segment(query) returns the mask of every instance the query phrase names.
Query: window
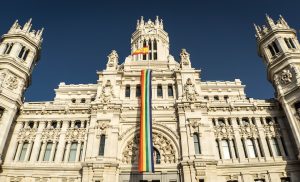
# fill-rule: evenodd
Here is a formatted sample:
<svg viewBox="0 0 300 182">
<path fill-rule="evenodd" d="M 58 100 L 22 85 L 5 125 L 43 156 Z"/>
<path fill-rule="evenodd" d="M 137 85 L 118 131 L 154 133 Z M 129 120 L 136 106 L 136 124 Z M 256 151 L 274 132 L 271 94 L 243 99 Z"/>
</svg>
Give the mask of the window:
<svg viewBox="0 0 300 182">
<path fill-rule="evenodd" d="M 276 55 L 275 54 L 275 53 L 271 45 L 268 45 L 268 48 L 272 56 Z"/>
<path fill-rule="evenodd" d="M 284 40 L 286 44 L 289 49 L 296 48 L 294 43 L 292 39 L 290 38 L 284 38 Z"/>
<path fill-rule="evenodd" d="M 263 179 L 255 179 L 254 182 L 265 182 L 265 180 Z"/>
<path fill-rule="evenodd" d="M 52 121 L 51 124 L 51 128 L 57 128 L 57 122 L 56 121 Z"/>
<path fill-rule="evenodd" d="M 267 117 L 266 120 L 266 124 L 271 125 L 273 124 L 272 118 L 271 117 Z"/>
<path fill-rule="evenodd" d="M 216 142 L 215 141 L 216 145 L 216 146 L 218 153 L 217 154 L 219 159 L 221 159 L 221 154 L 219 146 L 219 143 L 217 139 Z"/>
<path fill-rule="evenodd" d="M 147 47 L 147 44 L 145 39 L 143 42 L 143 47 Z M 145 54 L 143 54 L 143 60 L 146 60 L 147 55 Z"/>
<path fill-rule="evenodd" d="M 32 121 L 31 120 L 28 124 L 29 128 L 33 128 L 34 126 L 34 122 Z"/>
<path fill-rule="evenodd" d="M 209 97 L 208 96 L 204 96 L 205 101 L 206 100 L 209 100 Z"/>
<path fill-rule="evenodd" d="M 161 157 L 159 152 L 156 148 L 152 148 L 154 149 L 153 152 L 153 157 L 155 164 L 160 164 L 161 163 L 160 159 L 161 161 Z"/>
<path fill-rule="evenodd" d="M 139 84 L 136 86 L 136 97 L 140 97 L 141 95 L 141 88 Z"/>
<path fill-rule="evenodd" d="M 219 96 L 214 96 L 214 100 L 219 100 Z"/>
<path fill-rule="evenodd" d="M 199 134 L 198 133 L 194 133 L 193 135 L 194 145 L 195 150 L 195 154 L 201 154 L 200 143 L 199 138 Z"/>
<path fill-rule="evenodd" d="M 168 95 L 169 97 L 173 97 L 174 96 L 173 91 L 173 86 L 172 85 L 168 85 Z"/>
<path fill-rule="evenodd" d="M 221 139 L 221 145 L 223 152 L 223 159 L 230 159 L 231 158 L 229 146 L 228 140 L 223 139 L 222 141 Z"/>
<path fill-rule="evenodd" d="M 204 182 L 204 179 L 199 179 L 199 182 Z"/>
<path fill-rule="evenodd" d="M 24 56 L 23 55 L 23 60 L 27 60 L 26 59 L 29 53 L 29 50 L 26 50 Z"/>
<path fill-rule="evenodd" d="M 23 58 L 22 57 L 25 51 L 25 46 L 22 46 L 21 50 L 18 56 L 19 58 Z"/>
<path fill-rule="evenodd" d="M 287 157 L 288 155 L 288 153 L 286 145 L 284 141 L 283 137 L 280 137 L 280 139 L 282 143 L 284 152 Z"/>
<path fill-rule="evenodd" d="M 291 181 L 290 177 L 284 177 L 280 178 L 281 180 L 281 182 L 291 182 Z"/>
<path fill-rule="evenodd" d="M 28 143 L 26 140 L 23 144 L 21 151 L 21 153 L 19 157 L 19 161 L 24 161 L 25 159 L 25 155 L 26 155 L 29 143 Z"/>
<path fill-rule="evenodd" d="M 81 100 L 81 103 L 85 103 L 86 101 L 85 97 L 84 99 L 83 97 Z"/>
<path fill-rule="evenodd" d="M 152 44 L 150 39 L 148 42 L 149 51 L 148 56 L 149 54 L 149 60 L 152 60 Z"/>
<path fill-rule="evenodd" d="M 262 149 L 261 139 L 257 139 L 258 146 L 258 150 L 260 153 L 261 157 L 264 157 L 264 153 Z"/>
<path fill-rule="evenodd" d="M 72 142 L 71 145 L 70 150 L 69 157 L 68 161 L 70 162 L 74 162 L 76 158 L 76 154 L 77 148 L 78 143 L 76 142 Z"/>
<path fill-rule="evenodd" d="M 157 87 L 157 97 L 162 97 L 163 95 L 162 89 L 162 85 L 159 84 Z"/>
<path fill-rule="evenodd" d="M 104 156 L 105 142 L 105 135 L 101 135 L 100 138 L 99 154 L 99 156 Z"/>
<path fill-rule="evenodd" d="M 75 128 L 80 128 L 81 126 L 81 121 L 75 121 Z"/>
<path fill-rule="evenodd" d="M 4 109 L 0 107 L 0 119 L 1 119 L 4 113 Z"/>
<path fill-rule="evenodd" d="M 247 118 L 242 118 L 242 121 L 243 125 L 249 125 L 250 123 L 249 119 Z"/>
<path fill-rule="evenodd" d="M 49 161 L 50 159 L 51 151 L 53 143 L 51 142 L 47 142 L 46 147 L 45 153 L 44 154 L 43 161 Z"/>
<path fill-rule="evenodd" d="M 223 118 L 219 118 L 218 120 L 218 124 L 221 126 L 225 126 L 225 120 Z"/>
<path fill-rule="evenodd" d="M 278 54 L 279 50 L 276 43 L 274 42 L 272 42 L 272 46 L 274 49 L 276 54 L 277 52 Z"/>
<path fill-rule="evenodd" d="M 255 149 L 254 142 L 252 139 L 247 139 L 246 142 L 248 154 L 248 158 L 256 158 L 257 157 Z"/>
<path fill-rule="evenodd" d="M 91 97 L 91 101 L 95 101 L 95 100 L 94 96 L 92 99 Z"/>
<path fill-rule="evenodd" d="M 128 85 L 126 85 L 125 92 L 125 97 L 128 97 L 129 99 L 130 95 L 130 86 Z"/>
<path fill-rule="evenodd" d="M 268 46 L 268 50 L 269 49 L 272 56 L 275 56 L 275 54 L 279 53 L 279 50 L 276 43 L 274 42 L 273 42 Z"/>
<path fill-rule="evenodd" d="M 76 99 L 72 99 L 72 101 L 71 99 L 72 103 L 76 103 Z"/>
<path fill-rule="evenodd" d="M 225 102 L 226 101 L 227 101 L 229 97 L 226 95 L 224 97 Z"/>
<path fill-rule="evenodd" d="M 10 53 L 12 48 L 14 44 L 13 43 L 9 43 L 7 46 L 5 52 L 4 50 L 4 54 L 9 54 Z"/>
<path fill-rule="evenodd" d="M 81 143 L 80 149 L 79 160 L 80 162 L 82 160 L 83 150 L 84 145 L 83 144 L 85 143 Z"/>
<path fill-rule="evenodd" d="M 272 139 L 271 137 L 271 145 L 274 156 L 281 156 L 281 154 L 278 144 L 277 139 L 273 137 Z"/>
<path fill-rule="evenodd" d="M 153 44 L 154 44 L 153 47 L 153 56 L 154 60 L 157 60 L 157 42 L 155 38 Z"/>
</svg>

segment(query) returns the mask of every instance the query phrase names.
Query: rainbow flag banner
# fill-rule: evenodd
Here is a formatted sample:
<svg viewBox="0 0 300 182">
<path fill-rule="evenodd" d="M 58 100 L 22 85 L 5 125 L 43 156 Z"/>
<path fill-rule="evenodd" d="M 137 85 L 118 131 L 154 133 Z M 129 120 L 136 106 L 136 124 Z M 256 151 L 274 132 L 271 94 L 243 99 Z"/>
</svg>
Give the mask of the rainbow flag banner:
<svg viewBox="0 0 300 182">
<path fill-rule="evenodd" d="M 153 153 L 152 132 L 152 108 L 151 104 L 152 96 L 152 86 L 151 86 L 152 71 L 151 69 L 141 70 L 141 99 L 140 120 L 140 133 L 139 154 L 139 163 L 138 168 L 139 172 L 154 172 Z"/>
</svg>

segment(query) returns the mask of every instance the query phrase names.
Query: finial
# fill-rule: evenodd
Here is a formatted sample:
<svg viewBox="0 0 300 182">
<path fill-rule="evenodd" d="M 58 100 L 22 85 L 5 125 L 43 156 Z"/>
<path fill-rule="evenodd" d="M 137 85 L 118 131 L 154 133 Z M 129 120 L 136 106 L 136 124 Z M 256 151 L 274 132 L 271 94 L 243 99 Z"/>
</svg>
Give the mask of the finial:
<svg viewBox="0 0 300 182">
<path fill-rule="evenodd" d="M 18 24 L 18 20 L 16 20 L 13 24 L 10 29 L 10 31 L 17 28 Z"/>
<path fill-rule="evenodd" d="M 256 32 L 256 36 L 259 38 L 261 38 L 260 33 L 260 27 L 258 26 L 254 23 L 255 30 Z"/>
<path fill-rule="evenodd" d="M 156 16 L 155 25 L 158 26 L 159 26 L 159 16 Z"/>
<path fill-rule="evenodd" d="M 160 26 L 162 30 L 163 28 L 163 21 L 164 20 L 160 19 Z"/>
<path fill-rule="evenodd" d="M 267 23 L 269 26 L 270 27 L 276 26 L 275 25 L 273 19 L 268 16 L 268 14 L 266 14 L 266 17 Z"/>
<path fill-rule="evenodd" d="M 137 28 L 138 30 L 139 24 L 139 20 L 137 20 L 136 30 Z"/>
<path fill-rule="evenodd" d="M 28 22 L 26 22 L 23 28 L 24 31 L 29 32 L 31 27 L 32 18 L 30 18 Z"/>
<path fill-rule="evenodd" d="M 141 15 L 140 26 L 144 26 L 144 17 L 142 16 Z"/>
<path fill-rule="evenodd" d="M 37 32 L 37 37 L 40 38 L 41 38 L 42 34 L 43 34 L 44 28 L 43 28 Z"/>
<path fill-rule="evenodd" d="M 282 15 L 279 15 L 279 21 L 280 21 L 282 25 L 285 25 L 288 29 L 289 27 L 289 26 L 285 20 Z"/>
</svg>

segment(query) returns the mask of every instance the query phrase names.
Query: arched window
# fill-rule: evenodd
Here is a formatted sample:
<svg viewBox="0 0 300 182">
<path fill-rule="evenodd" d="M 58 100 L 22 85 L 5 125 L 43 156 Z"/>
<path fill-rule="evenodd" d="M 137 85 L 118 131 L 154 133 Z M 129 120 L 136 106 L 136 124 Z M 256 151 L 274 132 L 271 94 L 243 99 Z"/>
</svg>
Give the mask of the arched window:
<svg viewBox="0 0 300 182">
<path fill-rule="evenodd" d="M 52 121 L 51 124 L 51 128 L 57 128 L 57 121 Z"/>
<path fill-rule="evenodd" d="M 130 86 L 128 85 L 126 85 L 125 92 L 125 97 L 130 97 Z"/>
<path fill-rule="evenodd" d="M 141 93 L 141 88 L 139 83 L 136 87 L 136 97 L 140 97 Z"/>
<path fill-rule="evenodd" d="M 276 53 L 280 52 L 277 45 L 275 41 L 273 43 L 272 41 L 272 46 L 274 49 L 275 53 Z"/>
<path fill-rule="evenodd" d="M 201 154 L 201 150 L 200 146 L 199 135 L 198 133 L 194 133 L 193 135 L 194 145 L 195 150 L 195 154 Z"/>
<path fill-rule="evenodd" d="M 28 124 L 29 128 L 33 128 L 34 126 L 34 122 L 33 121 L 29 121 Z"/>
<path fill-rule="evenodd" d="M 149 58 L 148 56 L 149 60 L 152 60 L 152 44 L 151 40 L 148 41 L 149 53 L 148 52 Z"/>
<path fill-rule="evenodd" d="M 23 144 L 19 158 L 19 161 L 24 161 L 25 160 L 25 156 L 27 152 L 29 143 L 27 142 L 29 141 L 25 141 Z"/>
<path fill-rule="evenodd" d="M 173 87 L 170 83 L 170 85 L 168 85 L 168 95 L 169 97 L 173 97 L 174 95 L 173 91 Z"/>
<path fill-rule="evenodd" d="M 271 145 L 274 156 L 281 156 L 281 154 L 277 139 L 273 137 L 271 139 Z"/>
<path fill-rule="evenodd" d="M 25 51 L 25 46 L 22 46 L 22 47 L 19 53 L 18 57 L 21 58 L 22 58 Z"/>
<path fill-rule="evenodd" d="M 147 47 L 147 44 L 145 39 L 143 42 L 143 47 Z M 147 55 L 145 54 L 143 54 L 143 60 L 146 60 Z"/>
<path fill-rule="evenodd" d="M 49 161 L 50 159 L 51 151 L 53 143 L 51 142 L 47 142 L 46 147 L 45 153 L 44 154 L 43 161 Z"/>
<path fill-rule="evenodd" d="M 155 164 L 160 164 L 161 162 L 161 157 L 159 152 L 154 146 L 153 148 L 153 157 Z"/>
<path fill-rule="evenodd" d="M 248 118 L 242 118 L 242 121 L 243 125 L 250 125 L 250 122 Z"/>
<path fill-rule="evenodd" d="M 230 159 L 231 158 L 229 146 L 228 140 L 224 139 L 222 140 L 221 141 L 221 145 L 223 153 L 223 159 Z"/>
<path fill-rule="evenodd" d="M 100 138 L 99 154 L 99 156 L 104 156 L 105 143 L 106 137 L 105 139 L 105 135 L 101 135 Z"/>
<path fill-rule="evenodd" d="M 218 118 L 218 125 L 223 126 L 225 126 L 225 122 L 224 118 Z"/>
<path fill-rule="evenodd" d="M 74 124 L 75 126 L 75 128 L 81 128 L 81 121 L 78 120 L 74 122 L 76 123 Z"/>
<path fill-rule="evenodd" d="M 81 100 L 81 103 L 85 103 L 86 101 L 85 97 L 84 99 L 83 97 Z"/>
<path fill-rule="evenodd" d="M 13 43 L 9 43 L 5 51 L 4 50 L 4 54 L 9 54 L 11 51 L 14 44 Z"/>
<path fill-rule="evenodd" d="M 275 54 L 275 53 L 271 45 L 268 45 L 268 48 L 272 56 L 276 55 Z"/>
<path fill-rule="evenodd" d="M 290 38 L 288 39 L 290 43 L 292 48 L 296 48 L 296 47 L 292 39 Z"/>
<path fill-rule="evenodd" d="M 250 158 L 256 158 L 257 156 L 254 144 L 254 141 L 251 139 L 247 139 L 246 142 L 248 154 L 249 159 Z"/>
<path fill-rule="evenodd" d="M 76 159 L 76 155 L 77 147 L 78 143 L 76 142 L 72 142 L 71 145 L 70 150 L 69 157 L 68 161 L 70 162 L 74 162 Z"/>
<path fill-rule="evenodd" d="M 157 97 L 162 97 L 163 96 L 162 85 L 160 84 L 158 84 L 157 89 Z"/>
<path fill-rule="evenodd" d="M 26 50 L 24 56 L 23 57 L 24 62 L 25 61 L 30 51 L 28 50 L 30 49 Z"/>
<path fill-rule="evenodd" d="M 157 41 L 158 40 L 154 39 L 153 44 L 153 59 L 156 60 L 157 60 Z"/>
<path fill-rule="evenodd" d="M 284 40 L 288 48 L 291 49 L 291 46 L 287 38 L 284 38 Z"/>
<path fill-rule="evenodd" d="M 76 103 L 76 99 L 74 97 L 71 101 L 72 103 Z"/>
</svg>

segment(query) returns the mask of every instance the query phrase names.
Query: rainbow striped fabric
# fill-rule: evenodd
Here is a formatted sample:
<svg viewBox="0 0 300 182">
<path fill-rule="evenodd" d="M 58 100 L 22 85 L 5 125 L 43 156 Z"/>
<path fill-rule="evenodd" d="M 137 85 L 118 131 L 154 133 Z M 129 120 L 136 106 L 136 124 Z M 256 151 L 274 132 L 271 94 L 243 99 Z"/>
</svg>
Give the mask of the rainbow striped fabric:
<svg viewBox="0 0 300 182">
<path fill-rule="evenodd" d="M 139 172 L 154 172 L 153 154 L 152 133 L 152 108 L 151 104 L 152 96 L 152 87 L 151 85 L 152 71 L 151 69 L 141 70 L 141 100 L 140 121 L 140 133 L 139 154 L 139 164 L 138 168 Z"/>
</svg>

